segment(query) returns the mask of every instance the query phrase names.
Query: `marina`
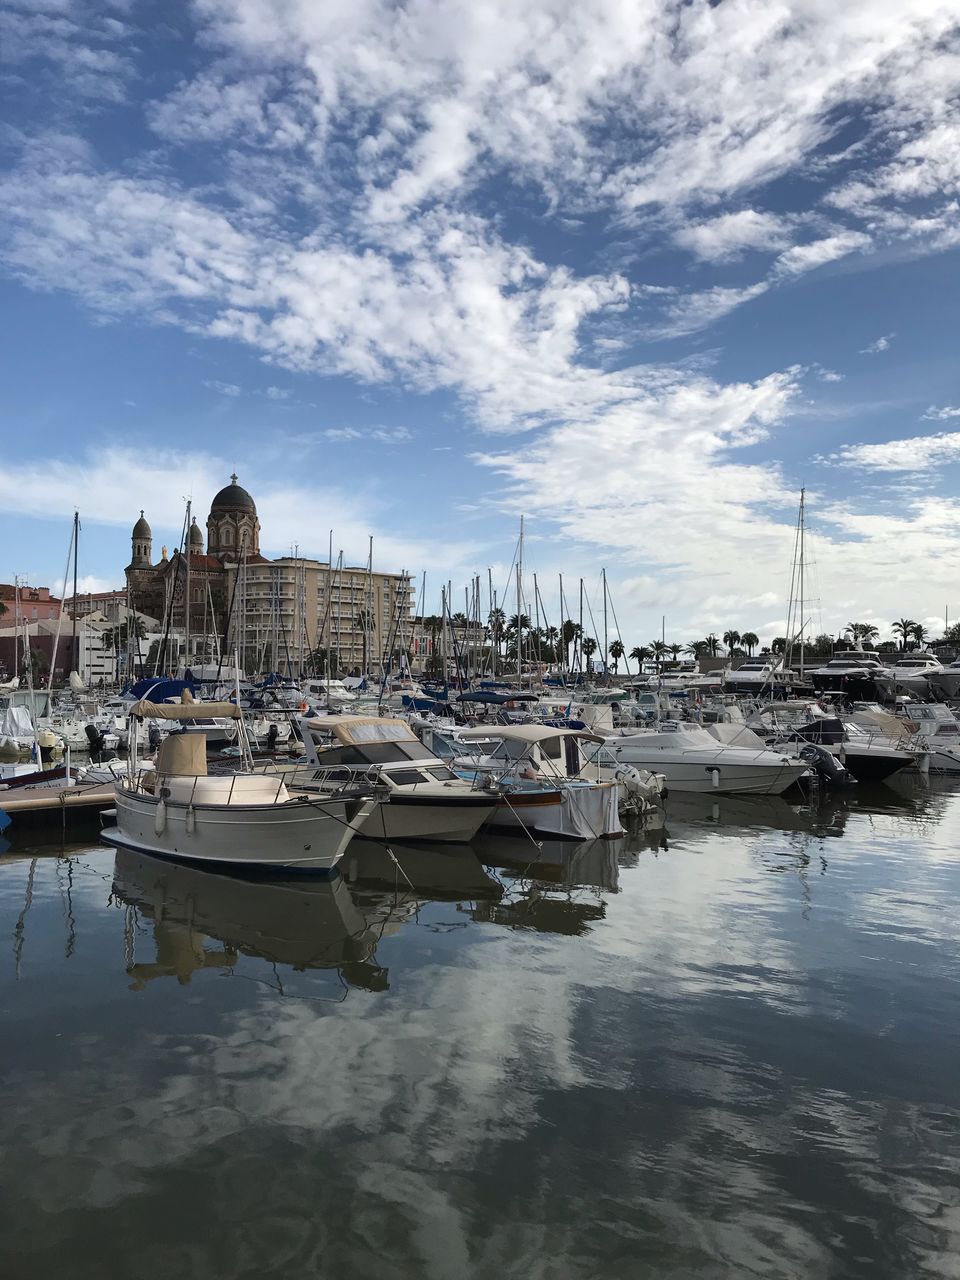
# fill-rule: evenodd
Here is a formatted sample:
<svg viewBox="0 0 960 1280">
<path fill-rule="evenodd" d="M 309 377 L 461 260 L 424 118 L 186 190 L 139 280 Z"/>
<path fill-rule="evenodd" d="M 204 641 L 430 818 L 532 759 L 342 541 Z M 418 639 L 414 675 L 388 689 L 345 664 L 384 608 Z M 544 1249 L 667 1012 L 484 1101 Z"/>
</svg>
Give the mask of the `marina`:
<svg viewBox="0 0 960 1280">
<path fill-rule="evenodd" d="M 427 1275 L 623 1275 L 680 1268 L 684 1274 L 897 1276 L 929 1274 L 957 1245 L 957 920 L 940 906 L 960 889 L 960 790 L 936 779 L 789 804 L 781 798 L 678 794 L 619 841 L 542 843 L 492 833 L 469 845 L 394 848 L 355 840 L 333 880 L 249 880 L 102 846 L 95 835 L 64 846 L 9 832 L 0 859 L 0 995 L 6 1028 L 0 1141 L 18 1160 L 0 1207 L 0 1257 L 6 1274 L 136 1274 L 174 1261 L 179 1274 L 289 1274 L 292 1267 L 344 1274 Z M 251 1160 L 271 1177 L 250 1179 Z"/>
<path fill-rule="evenodd" d="M 0 1 L 3 112 L 0 223 L 5 382 L 0 414 L 0 1280 L 960 1280 L 960 313 L 959 0 L 656 0 L 362 0 Z"/>
</svg>

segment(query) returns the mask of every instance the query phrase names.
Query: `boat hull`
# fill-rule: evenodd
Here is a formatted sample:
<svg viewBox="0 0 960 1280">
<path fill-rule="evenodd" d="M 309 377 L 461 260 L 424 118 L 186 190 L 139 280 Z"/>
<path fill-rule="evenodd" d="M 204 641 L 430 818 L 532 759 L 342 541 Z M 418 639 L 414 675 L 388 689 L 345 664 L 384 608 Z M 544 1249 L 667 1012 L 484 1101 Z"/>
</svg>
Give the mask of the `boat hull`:
<svg viewBox="0 0 960 1280">
<path fill-rule="evenodd" d="M 296 800 L 282 804 L 192 805 L 173 802 L 117 785 L 116 792 L 116 826 L 104 829 L 102 839 L 111 844 L 153 855 L 209 866 L 259 868 L 288 871 L 325 872 L 335 867 L 355 833 L 359 821 L 369 814 L 370 802 L 327 800 L 315 802 Z"/>
<path fill-rule="evenodd" d="M 389 798 L 377 804 L 360 825 L 359 834 L 366 838 L 398 842 L 425 842 L 468 843 L 493 815 L 497 808 L 495 797 L 481 794 L 465 795 L 453 802 L 440 798 L 392 793 Z"/>
<path fill-rule="evenodd" d="M 809 770 L 805 761 L 785 761 L 778 764 L 735 762 L 723 759 L 722 755 L 702 752 L 676 753 L 626 746 L 609 748 L 619 762 L 665 775 L 667 791 L 736 794 L 779 795 L 797 782 Z"/>
</svg>

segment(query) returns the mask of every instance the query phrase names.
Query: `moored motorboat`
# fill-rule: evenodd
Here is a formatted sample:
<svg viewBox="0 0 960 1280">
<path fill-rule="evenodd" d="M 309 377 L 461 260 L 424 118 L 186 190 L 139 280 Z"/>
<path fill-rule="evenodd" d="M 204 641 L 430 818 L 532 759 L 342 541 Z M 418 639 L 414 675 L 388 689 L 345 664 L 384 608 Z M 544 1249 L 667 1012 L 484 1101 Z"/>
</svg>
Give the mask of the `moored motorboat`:
<svg viewBox="0 0 960 1280">
<path fill-rule="evenodd" d="M 468 842 L 494 814 L 498 798 L 495 787 L 467 782 L 419 740 L 408 725 L 400 719 L 358 716 L 329 716 L 303 719 L 301 723 L 308 764 L 306 769 L 285 768 L 304 792 L 328 794 L 352 782 L 376 787 L 376 804 L 361 826 L 361 835 L 391 841 L 421 841 Z"/>
<path fill-rule="evenodd" d="M 668 791 L 728 792 L 775 795 L 784 792 L 808 771 L 808 764 L 793 750 L 771 750 L 757 736 L 738 726 L 739 743 L 723 743 L 704 728 L 680 723 L 663 723 L 658 731 L 625 732 L 605 739 L 606 749 L 616 762 L 631 765 L 664 775 Z"/>
<path fill-rule="evenodd" d="M 129 776 L 116 783 L 115 824 L 102 832 L 106 842 L 146 853 L 208 865 L 290 871 L 328 871 L 336 865 L 360 824 L 375 807 L 369 795 L 312 796 L 289 790 L 282 777 L 244 772 L 214 777 L 207 773 L 205 737 L 196 734 L 171 733 L 161 742 L 154 772 L 138 772 L 135 751 L 131 752 Z M 141 701 L 130 707 L 133 718 L 153 717 L 188 724 L 197 713 L 240 720 L 242 713 L 237 705 L 223 704 L 157 704 Z"/>
</svg>

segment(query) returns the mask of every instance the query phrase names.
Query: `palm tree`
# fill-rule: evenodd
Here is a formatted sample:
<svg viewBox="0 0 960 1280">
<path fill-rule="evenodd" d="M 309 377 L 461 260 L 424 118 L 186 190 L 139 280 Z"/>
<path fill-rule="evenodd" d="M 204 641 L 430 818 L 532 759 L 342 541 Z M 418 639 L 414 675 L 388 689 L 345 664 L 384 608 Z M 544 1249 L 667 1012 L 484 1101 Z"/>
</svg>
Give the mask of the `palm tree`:
<svg viewBox="0 0 960 1280">
<path fill-rule="evenodd" d="M 730 629 L 723 633 L 723 643 L 727 645 L 732 658 L 734 650 L 736 645 L 741 639 L 740 633 L 734 629 Z"/>
<path fill-rule="evenodd" d="M 713 633 L 709 633 L 705 639 L 704 643 L 707 650 L 711 657 L 716 657 L 720 646 L 720 642 L 717 636 Z"/>
<path fill-rule="evenodd" d="M 708 646 L 706 640 L 699 640 L 684 645 L 684 652 L 691 656 L 698 658 L 706 652 Z"/>
<path fill-rule="evenodd" d="M 610 643 L 608 651 L 610 656 L 613 660 L 613 666 L 614 674 L 617 674 L 619 661 L 624 655 L 624 647 L 621 640 L 617 639 Z"/>
<path fill-rule="evenodd" d="M 558 644 L 559 644 L 560 634 L 557 628 L 553 626 L 548 626 L 544 632 L 544 637 L 549 647 L 549 660 L 553 662 L 557 661 L 559 657 Z"/>
<path fill-rule="evenodd" d="M 929 635 L 928 629 L 922 623 L 915 623 L 912 630 L 913 638 L 915 639 L 917 647 L 921 648 Z"/>
<path fill-rule="evenodd" d="M 581 633 L 581 627 L 570 619 L 565 619 L 562 624 L 560 631 L 560 640 L 566 655 L 566 663 L 568 670 L 571 666 L 570 653 L 570 649 Z"/>
<path fill-rule="evenodd" d="M 853 639 L 855 645 L 858 640 L 868 642 L 877 638 L 879 634 L 878 628 L 873 623 L 859 622 L 852 622 L 847 624 L 845 630 L 851 632 Z"/>
<path fill-rule="evenodd" d="M 495 608 L 490 611 L 487 619 L 492 643 L 497 655 L 501 652 L 503 636 L 506 622 L 506 616 L 504 610 L 500 608 Z"/>
<path fill-rule="evenodd" d="M 779 636 L 774 638 L 771 643 L 771 651 L 775 654 L 782 654 L 786 651 L 787 642 L 786 637 Z"/>
<path fill-rule="evenodd" d="M 900 650 L 905 649 L 908 638 L 914 634 L 914 629 L 917 625 L 912 619 L 906 618 L 900 618 L 892 624 L 892 631 L 900 636 Z"/>
<path fill-rule="evenodd" d="M 666 645 L 661 639 L 653 641 L 651 647 L 659 670 L 665 656 L 668 651 Z"/>
<path fill-rule="evenodd" d="M 597 641 L 591 637 L 583 639 L 581 647 L 583 653 L 589 661 L 598 647 Z"/>
<path fill-rule="evenodd" d="M 683 646 L 678 643 L 672 643 L 666 646 L 675 662 L 676 660 L 683 649 Z"/>
<path fill-rule="evenodd" d="M 628 655 L 630 659 L 635 660 L 638 665 L 638 672 L 642 667 L 642 663 L 651 656 L 651 652 L 646 646 L 634 646 Z"/>
<path fill-rule="evenodd" d="M 748 654 L 752 656 L 754 648 L 759 644 L 759 637 L 754 633 L 749 631 L 740 635 L 740 641 L 747 650 Z"/>
</svg>

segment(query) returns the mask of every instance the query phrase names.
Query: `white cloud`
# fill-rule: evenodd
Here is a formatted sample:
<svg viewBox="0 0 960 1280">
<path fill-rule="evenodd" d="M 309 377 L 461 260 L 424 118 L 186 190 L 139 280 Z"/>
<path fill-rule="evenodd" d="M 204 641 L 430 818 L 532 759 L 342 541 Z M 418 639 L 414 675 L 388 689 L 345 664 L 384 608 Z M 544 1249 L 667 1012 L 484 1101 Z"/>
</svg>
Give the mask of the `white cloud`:
<svg viewBox="0 0 960 1280">
<path fill-rule="evenodd" d="M 674 234 L 674 241 L 682 247 L 690 250 L 700 259 L 713 262 L 723 262 L 741 257 L 745 250 L 777 250 L 785 248 L 792 241 L 788 219 L 768 212 L 745 209 L 720 215 L 706 222 L 684 226 Z"/>
<path fill-rule="evenodd" d="M 938 434 L 883 442 L 844 446 L 835 457 L 841 465 L 873 471 L 908 472 L 928 472 L 933 466 L 960 460 L 960 432 Z"/>
<path fill-rule="evenodd" d="M 349 561 L 364 562 L 370 533 L 375 537 L 378 564 L 385 568 L 440 569 L 445 573 L 472 572 L 477 543 L 454 537 L 440 546 L 422 531 L 417 513 L 409 518 L 410 536 L 399 531 L 409 516 L 409 498 L 371 480 L 352 480 L 342 490 L 328 482 L 313 483 L 304 477 L 291 484 L 281 463 L 279 474 L 271 474 L 258 453 L 246 459 L 234 453 L 217 456 L 206 451 L 154 450 L 147 470 L 137 449 L 98 447 L 70 461 L 7 463 L 0 471 L 0 505 L 7 512 L 67 520 L 79 509 L 82 523 L 117 525 L 116 561 L 119 578 L 129 558 L 129 532 L 142 506 L 153 530 L 156 551 L 162 539 L 175 540 L 183 526 L 185 495 L 192 495 L 195 511 L 201 511 L 235 469 L 254 497 L 262 527 L 261 545 L 266 555 L 281 555 L 296 543 L 303 555 L 327 558 L 327 530 L 333 527 L 336 547 L 344 547 Z M 322 512 L 323 530 L 309 514 Z"/>
<path fill-rule="evenodd" d="M 284 389 L 274 386 L 269 386 L 264 393 L 268 399 L 276 401 L 281 401 L 289 399 L 293 393 L 288 389 Z"/>
<path fill-rule="evenodd" d="M 774 271 L 782 275 L 795 275 L 811 270 L 843 257 L 856 250 L 866 250 L 871 244 L 871 238 L 863 233 L 852 231 L 845 231 L 805 244 L 794 246 L 780 255 L 774 266 Z"/>
<path fill-rule="evenodd" d="M 216 380 L 203 380 L 203 385 L 209 389 L 217 392 L 222 395 L 232 398 L 239 397 L 242 393 L 242 389 L 239 385 Z"/>
<path fill-rule="evenodd" d="M 889 334 L 881 336 L 860 350 L 859 354 L 879 354 L 889 349 L 892 341 L 895 336 L 894 332 Z"/>
<path fill-rule="evenodd" d="M 938 407 L 931 405 L 922 416 L 923 420 L 945 421 L 953 418 L 960 417 L 960 407 L 954 407 L 948 406 Z"/>
</svg>

